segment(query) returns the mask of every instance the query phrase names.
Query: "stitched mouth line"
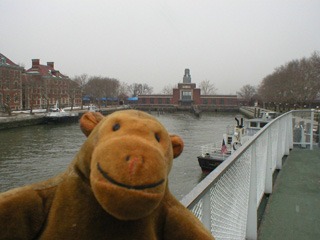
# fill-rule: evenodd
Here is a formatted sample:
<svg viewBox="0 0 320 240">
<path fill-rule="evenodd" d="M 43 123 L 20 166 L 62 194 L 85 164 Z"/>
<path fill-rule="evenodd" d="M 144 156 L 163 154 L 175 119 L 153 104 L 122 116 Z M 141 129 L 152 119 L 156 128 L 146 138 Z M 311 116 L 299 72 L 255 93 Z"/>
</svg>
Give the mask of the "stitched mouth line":
<svg viewBox="0 0 320 240">
<path fill-rule="evenodd" d="M 100 172 L 107 180 L 116 185 L 122 187 L 132 190 L 142 190 L 146 189 L 153 188 L 163 183 L 164 181 L 164 179 L 163 179 L 156 183 L 144 185 L 140 185 L 134 186 L 128 185 L 121 183 L 118 182 L 112 178 L 105 172 L 102 169 L 99 164 L 100 163 L 97 163 L 97 167 Z"/>
</svg>

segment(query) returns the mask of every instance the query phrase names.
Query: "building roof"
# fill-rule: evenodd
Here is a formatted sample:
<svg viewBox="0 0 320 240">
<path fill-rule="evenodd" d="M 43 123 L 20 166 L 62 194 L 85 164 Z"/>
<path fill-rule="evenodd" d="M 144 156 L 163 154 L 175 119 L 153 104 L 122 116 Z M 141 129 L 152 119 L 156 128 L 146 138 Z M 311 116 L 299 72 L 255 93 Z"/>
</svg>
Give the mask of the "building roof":
<svg viewBox="0 0 320 240">
<path fill-rule="evenodd" d="M 5 65 L 9 66 L 20 67 L 20 66 L 16 64 L 4 55 L 1 53 L 0 54 L 0 65 Z M 5 59 L 5 61 L 2 61 L 2 59 Z"/>
<path fill-rule="evenodd" d="M 39 65 L 34 66 L 27 70 L 26 73 L 33 74 L 40 74 L 42 76 L 61 78 L 68 78 L 68 76 L 62 74 L 57 70 L 50 66 L 44 65 L 39 64 Z M 56 75 L 54 74 L 58 72 L 60 74 Z"/>
</svg>

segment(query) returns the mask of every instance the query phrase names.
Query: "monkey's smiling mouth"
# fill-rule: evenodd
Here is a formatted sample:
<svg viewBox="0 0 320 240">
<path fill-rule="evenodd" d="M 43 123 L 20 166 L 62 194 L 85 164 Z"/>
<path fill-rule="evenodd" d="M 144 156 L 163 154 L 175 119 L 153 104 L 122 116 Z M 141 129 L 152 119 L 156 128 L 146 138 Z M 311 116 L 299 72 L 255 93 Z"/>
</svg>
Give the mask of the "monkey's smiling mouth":
<svg viewBox="0 0 320 240">
<path fill-rule="evenodd" d="M 155 186 L 161 185 L 164 181 L 164 179 L 163 179 L 156 183 L 144 185 L 140 185 L 134 186 L 128 185 L 121 183 L 118 182 L 112 178 L 105 172 L 102 169 L 99 164 L 100 163 L 97 163 L 97 167 L 100 172 L 104 177 L 105 178 L 112 183 L 118 186 L 133 190 L 142 190 L 157 187 Z"/>
</svg>

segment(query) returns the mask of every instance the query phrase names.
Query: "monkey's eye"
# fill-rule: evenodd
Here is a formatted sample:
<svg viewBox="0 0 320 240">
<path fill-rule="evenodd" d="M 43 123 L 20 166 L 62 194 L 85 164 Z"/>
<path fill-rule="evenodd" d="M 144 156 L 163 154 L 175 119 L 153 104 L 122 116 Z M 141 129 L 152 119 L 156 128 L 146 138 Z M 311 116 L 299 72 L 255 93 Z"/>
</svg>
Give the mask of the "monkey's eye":
<svg viewBox="0 0 320 240">
<path fill-rule="evenodd" d="M 116 131 L 120 129 L 120 125 L 121 124 L 117 123 L 113 125 L 113 131 Z"/>
<path fill-rule="evenodd" d="M 160 138 L 158 134 L 156 132 L 155 137 L 158 142 L 160 142 Z"/>
</svg>

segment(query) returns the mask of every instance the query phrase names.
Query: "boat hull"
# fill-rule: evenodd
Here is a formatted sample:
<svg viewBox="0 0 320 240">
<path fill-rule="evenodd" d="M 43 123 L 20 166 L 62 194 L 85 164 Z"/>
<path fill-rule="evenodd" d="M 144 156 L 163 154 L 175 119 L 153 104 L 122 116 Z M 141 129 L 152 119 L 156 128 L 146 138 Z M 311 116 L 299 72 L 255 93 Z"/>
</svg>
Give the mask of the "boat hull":
<svg viewBox="0 0 320 240">
<path fill-rule="evenodd" d="M 199 156 L 198 157 L 198 161 L 203 173 L 205 173 L 207 174 L 214 170 L 217 167 L 226 159 L 224 158 L 223 160 L 221 157 L 217 157 L 215 158 L 214 156 L 210 157 L 206 156 L 207 157 Z"/>
<path fill-rule="evenodd" d="M 73 116 L 46 116 L 44 119 L 45 123 L 49 124 L 58 123 L 73 123 L 78 121 L 79 120 L 79 116 L 77 115 Z"/>
</svg>

